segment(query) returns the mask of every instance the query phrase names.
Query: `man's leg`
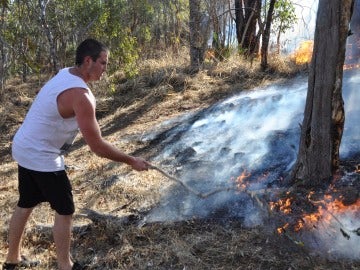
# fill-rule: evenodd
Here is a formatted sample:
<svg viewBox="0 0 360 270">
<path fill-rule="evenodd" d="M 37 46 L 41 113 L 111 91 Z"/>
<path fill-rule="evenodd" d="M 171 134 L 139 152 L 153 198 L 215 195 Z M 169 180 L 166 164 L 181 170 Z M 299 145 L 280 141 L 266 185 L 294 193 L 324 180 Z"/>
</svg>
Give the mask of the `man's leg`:
<svg viewBox="0 0 360 270">
<path fill-rule="evenodd" d="M 11 218 L 9 226 L 9 245 L 8 254 L 6 260 L 7 263 L 17 263 L 21 260 L 20 247 L 22 238 L 27 221 L 33 209 L 34 208 L 23 208 L 16 206 L 15 210 Z"/>
<path fill-rule="evenodd" d="M 58 264 L 60 270 L 69 270 L 72 268 L 73 262 L 71 261 L 70 252 L 71 239 L 72 219 L 72 215 L 61 215 L 57 213 L 55 215 L 55 221 L 53 229 L 53 232 L 56 249 L 57 258 Z"/>
</svg>

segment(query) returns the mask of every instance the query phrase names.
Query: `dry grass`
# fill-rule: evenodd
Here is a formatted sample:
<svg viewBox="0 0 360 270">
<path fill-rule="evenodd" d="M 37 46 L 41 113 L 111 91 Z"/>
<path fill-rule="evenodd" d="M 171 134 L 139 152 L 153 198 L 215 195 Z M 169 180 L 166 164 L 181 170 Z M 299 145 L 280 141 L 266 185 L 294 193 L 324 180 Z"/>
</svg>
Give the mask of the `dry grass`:
<svg viewBox="0 0 360 270">
<path fill-rule="evenodd" d="M 360 269 L 360 265 L 356 262 L 336 261 L 330 262 L 325 259 L 311 256 L 306 249 L 285 238 L 275 235 L 270 227 L 244 228 L 240 220 L 193 220 L 147 224 L 143 223 L 139 224 L 137 219 L 159 203 L 160 197 L 174 184 L 155 171 L 135 172 L 123 165 L 99 158 L 92 154 L 79 137 L 74 146 L 74 151 L 66 157 L 69 168 L 69 175 L 72 180 L 77 208 L 74 221 L 73 252 L 76 259 L 88 263 L 90 269 L 319 269 Z M 144 132 L 150 130 L 169 118 L 194 110 L 200 109 L 237 92 L 273 82 L 298 73 L 291 63 L 279 58 L 273 60 L 271 71 L 260 73 L 256 59 L 252 65 L 237 56 L 220 63 L 206 63 L 204 70 L 195 75 L 187 74 L 188 56 L 183 52 L 177 55 L 167 54 L 158 59 L 144 61 L 141 66 L 141 77 L 126 81 L 120 72 L 93 86 L 94 92 L 98 96 L 99 120 L 105 138 L 127 153 L 132 153 L 147 146 L 139 139 Z M 9 218 L 17 199 L 16 164 L 11 160 L 9 152 L 11 137 L 21 122 L 40 84 L 38 79 L 25 84 L 13 79 L 8 86 L 0 106 L 1 148 L 0 198 L 2 207 L 0 213 L 1 238 L 0 243 L 0 262 L 5 259 L 7 247 L 7 231 Z M 40 269 L 56 269 L 55 252 L 50 229 L 53 221 L 53 213 L 45 203 L 35 210 L 27 228 L 23 245 L 25 254 L 42 261 Z M 103 219 L 92 219 L 84 216 L 84 209 L 90 209 L 101 215 L 105 215 Z M 114 89 L 113 95 L 105 90 L 110 88 Z"/>
</svg>

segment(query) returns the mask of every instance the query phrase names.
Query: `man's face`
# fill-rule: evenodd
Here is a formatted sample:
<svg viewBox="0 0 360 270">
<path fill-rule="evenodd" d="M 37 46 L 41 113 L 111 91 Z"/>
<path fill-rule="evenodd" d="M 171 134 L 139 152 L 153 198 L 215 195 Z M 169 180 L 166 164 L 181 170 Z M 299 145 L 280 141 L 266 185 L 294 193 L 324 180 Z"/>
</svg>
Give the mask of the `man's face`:
<svg viewBox="0 0 360 270">
<path fill-rule="evenodd" d="M 106 70 L 108 62 L 108 52 L 102 51 L 96 61 L 94 61 L 90 58 L 88 63 L 89 63 L 87 71 L 88 77 L 89 78 L 88 81 L 96 81 L 101 79 L 101 77 Z"/>
</svg>

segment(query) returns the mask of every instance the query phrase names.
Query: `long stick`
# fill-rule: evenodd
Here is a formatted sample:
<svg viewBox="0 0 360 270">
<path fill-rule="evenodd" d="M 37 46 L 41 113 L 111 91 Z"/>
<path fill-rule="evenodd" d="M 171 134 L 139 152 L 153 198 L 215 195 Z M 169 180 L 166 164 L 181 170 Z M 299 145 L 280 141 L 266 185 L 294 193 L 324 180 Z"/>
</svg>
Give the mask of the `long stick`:
<svg viewBox="0 0 360 270">
<path fill-rule="evenodd" d="M 180 184 L 181 185 L 190 192 L 203 199 L 220 192 L 234 190 L 239 190 L 236 188 L 231 187 L 225 188 L 220 188 L 204 194 L 205 193 L 201 193 L 195 190 L 182 181 L 175 177 L 170 175 L 169 174 L 158 167 L 154 165 L 152 165 L 148 168 L 156 170 L 168 178 Z"/>
<path fill-rule="evenodd" d="M 219 188 L 207 193 L 201 193 L 193 189 L 185 183 L 179 179 L 169 174 L 160 168 L 152 164 L 150 164 L 149 169 L 153 169 L 156 170 L 168 178 L 180 184 L 181 185 L 190 192 L 203 199 L 220 192 L 233 190 L 234 191 L 240 191 L 246 193 L 257 200 L 259 204 L 263 205 L 262 204 L 258 197 L 257 198 L 256 194 L 261 193 L 265 190 L 259 191 L 261 190 L 258 190 L 250 191 L 246 189 L 240 189 L 237 187 L 233 187 Z"/>
</svg>

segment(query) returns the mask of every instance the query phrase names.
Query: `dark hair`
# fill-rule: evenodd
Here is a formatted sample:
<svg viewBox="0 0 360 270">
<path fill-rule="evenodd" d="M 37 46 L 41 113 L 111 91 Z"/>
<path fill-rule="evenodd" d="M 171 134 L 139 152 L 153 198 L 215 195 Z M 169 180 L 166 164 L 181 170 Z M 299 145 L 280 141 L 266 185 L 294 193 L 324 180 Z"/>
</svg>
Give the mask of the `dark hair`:
<svg viewBox="0 0 360 270">
<path fill-rule="evenodd" d="M 93 61 L 96 61 L 99 57 L 101 52 L 106 51 L 108 51 L 108 49 L 105 45 L 98 41 L 90 38 L 85 40 L 77 47 L 76 54 L 75 65 L 79 66 L 83 63 L 84 59 L 87 55 L 91 57 Z"/>
</svg>

